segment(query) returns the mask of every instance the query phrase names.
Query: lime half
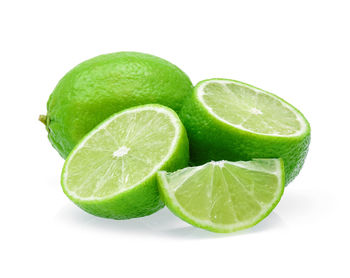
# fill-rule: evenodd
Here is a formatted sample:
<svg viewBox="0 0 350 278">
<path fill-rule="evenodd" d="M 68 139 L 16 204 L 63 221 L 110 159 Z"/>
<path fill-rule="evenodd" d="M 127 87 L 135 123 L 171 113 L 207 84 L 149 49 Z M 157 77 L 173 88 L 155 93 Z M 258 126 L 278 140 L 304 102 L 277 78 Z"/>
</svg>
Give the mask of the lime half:
<svg viewBox="0 0 350 278">
<path fill-rule="evenodd" d="M 285 164 L 286 182 L 289 183 L 299 172 L 304 162 L 307 153 L 310 140 L 310 125 L 302 113 L 285 101 L 273 94 L 241 82 L 225 79 L 211 79 L 203 81 L 196 85 L 192 95 L 185 103 L 180 116 L 187 130 L 190 142 L 191 160 L 196 164 L 201 164 L 213 160 L 227 160 L 231 161 L 248 160 L 255 158 L 283 158 Z"/>
<path fill-rule="evenodd" d="M 61 181 L 64 192 L 73 202 L 86 211 L 97 216 L 119 219 L 124 219 L 149 215 L 164 206 L 159 197 L 156 180 L 156 172 L 161 169 L 173 171 L 188 165 L 188 142 L 185 129 L 174 111 L 166 107 L 158 105 L 144 105 L 125 110 L 112 116 L 88 133 L 69 155 L 64 165 Z"/>
<path fill-rule="evenodd" d="M 234 162 L 224 161 L 210 162 L 201 166 L 185 168 L 172 173 L 168 173 L 164 171 L 158 172 L 158 183 L 162 197 L 170 210 L 175 214 L 187 222 L 195 226 L 215 232 L 231 232 L 250 227 L 256 224 L 266 217 L 278 203 L 284 191 L 284 176 L 283 163 L 281 159 L 257 159 L 250 161 L 244 161 Z"/>
</svg>

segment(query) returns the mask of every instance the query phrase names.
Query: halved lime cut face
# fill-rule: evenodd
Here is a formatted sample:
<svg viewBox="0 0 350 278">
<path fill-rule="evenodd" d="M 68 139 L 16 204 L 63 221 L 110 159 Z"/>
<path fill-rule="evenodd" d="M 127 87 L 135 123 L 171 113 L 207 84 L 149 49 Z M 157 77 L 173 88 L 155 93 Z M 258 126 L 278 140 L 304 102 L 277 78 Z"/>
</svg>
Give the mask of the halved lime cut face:
<svg viewBox="0 0 350 278">
<path fill-rule="evenodd" d="M 177 215 L 192 225 L 216 232 L 230 232 L 239 230 L 250 227 L 264 219 L 273 209 L 279 201 L 283 193 L 284 187 L 284 178 L 283 163 L 281 159 L 258 159 L 250 161 L 231 162 L 227 161 L 210 162 L 198 167 L 190 167 L 171 173 L 163 171 L 158 172 L 158 184 L 162 195 L 168 208 Z"/>
<path fill-rule="evenodd" d="M 88 134 L 74 149 L 67 159 L 62 172 L 62 185 L 65 192 L 76 204 L 89 212 L 101 216 L 110 217 L 119 219 L 147 215 L 159 209 L 162 205 L 159 199 L 155 181 L 155 173 L 161 169 L 177 169 L 187 165 L 188 155 L 188 143 L 185 131 L 175 112 L 168 108 L 158 105 L 145 105 L 126 110 L 112 116 Z"/>
<path fill-rule="evenodd" d="M 211 80 L 203 81 L 197 89 L 198 96 L 200 100 L 211 113 L 221 120 L 235 127 L 248 131 L 259 134 L 275 136 L 297 136 L 305 132 L 308 127 L 307 122 L 295 108 L 276 96 L 272 94 L 244 83 L 232 80 L 227 80 L 213 79 Z"/>
<path fill-rule="evenodd" d="M 94 200 L 108 198 L 126 190 L 139 183 L 148 176 L 156 171 L 164 161 L 168 154 L 174 147 L 179 131 L 178 125 L 172 124 L 171 119 L 162 109 L 148 109 L 131 110 L 125 113 L 120 114 L 106 122 L 97 129 L 80 144 L 79 148 L 75 149 L 67 163 L 67 167 L 75 172 L 70 175 L 64 175 L 67 190 L 71 195 L 83 200 L 94 199 Z"/>
</svg>

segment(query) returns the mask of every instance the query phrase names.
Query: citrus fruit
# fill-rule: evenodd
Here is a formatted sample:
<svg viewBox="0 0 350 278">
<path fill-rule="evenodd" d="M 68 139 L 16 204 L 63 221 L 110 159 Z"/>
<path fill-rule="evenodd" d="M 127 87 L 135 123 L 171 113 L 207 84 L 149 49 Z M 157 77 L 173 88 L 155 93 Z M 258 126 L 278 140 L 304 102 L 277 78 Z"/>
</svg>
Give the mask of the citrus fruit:
<svg viewBox="0 0 350 278">
<path fill-rule="evenodd" d="M 310 138 L 310 125 L 303 115 L 291 105 L 277 96 L 247 84 L 233 80 L 223 79 L 210 79 L 201 82 L 195 86 L 193 94 L 185 102 L 180 117 L 186 128 L 190 142 L 191 162 L 198 165 L 211 160 L 227 160 L 231 161 L 248 160 L 255 158 L 283 158 L 287 185 L 299 172 L 307 155 Z"/>
<path fill-rule="evenodd" d="M 98 216 L 117 219 L 124 219 L 149 215 L 164 206 L 159 197 L 156 180 L 156 172 L 161 169 L 172 171 L 187 166 L 188 158 L 188 142 L 185 129 L 174 111 L 161 105 L 145 105 L 128 109 L 113 115 L 88 133 L 76 146 L 68 157 L 64 165 L 61 178 L 62 187 L 64 192 L 74 203 L 87 212 Z"/>
<path fill-rule="evenodd" d="M 283 163 L 281 159 L 255 159 L 257 160 L 234 162 L 224 161 L 210 162 L 201 166 L 185 168 L 172 173 L 161 171 L 157 174 L 159 189 L 162 197 L 167 206 L 173 213 L 192 225 L 215 232 L 231 232 L 250 227 L 261 221 L 270 213 L 280 200 L 284 190 L 284 178 Z"/>
<path fill-rule="evenodd" d="M 47 105 L 47 116 L 41 116 L 40 120 L 46 124 L 49 139 L 54 146 L 64 159 L 83 136 L 103 120 L 115 113 L 128 108 L 144 104 L 157 103 L 170 107 L 176 111 L 180 110 L 184 99 L 192 90 L 192 84 L 187 75 L 174 65 L 160 58 L 147 54 L 132 52 L 119 52 L 99 56 L 86 61 L 80 64 L 67 73 L 59 82 L 49 98 Z"/>
</svg>

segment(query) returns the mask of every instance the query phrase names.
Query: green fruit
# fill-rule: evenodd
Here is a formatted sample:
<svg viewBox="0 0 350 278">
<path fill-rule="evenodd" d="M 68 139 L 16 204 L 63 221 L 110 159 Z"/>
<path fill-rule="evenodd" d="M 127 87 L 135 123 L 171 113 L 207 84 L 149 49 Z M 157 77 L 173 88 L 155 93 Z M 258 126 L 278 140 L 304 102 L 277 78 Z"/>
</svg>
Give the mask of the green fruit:
<svg viewBox="0 0 350 278">
<path fill-rule="evenodd" d="M 185 129 L 174 111 L 161 105 L 145 105 L 128 109 L 113 115 L 87 134 L 68 156 L 63 168 L 61 182 L 65 194 L 77 205 L 84 210 L 97 216 L 118 219 L 125 219 L 152 214 L 164 206 L 159 197 L 156 180 L 156 172 L 161 169 L 172 171 L 187 166 L 189 153 L 188 148 L 188 141 Z"/>
<path fill-rule="evenodd" d="M 246 162 L 213 161 L 201 166 L 182 169 L 172 173 L 168 173 L 163 171 L 158 172 L 158 183 L 160 192 L 163 199 L 167 206 L 173 213 L 192 225 L 215 232 L 231 232 L 247 228 L 256 224 L 266 217 L 278 203 L 284 191 L 284 178 L 283 163 L 281 159 L 259 159 Z"/>
<path fill-rule="evenodd" d="M 147 54 L 132 52 L 119 52 L 95 57 L 80 64 L 67 73 L 60 81 L 49 98 L 47 105 L 47 116 L 41 116 L 40 120 L 46 124 L 50 141 L 64 159 L 81 138 L 99 123 L 111 115 L 124 109 L 143 104 L 158 103 L 179 111 L 182 105 L 184 98 L 192 92 L 192 84 L 187 75 L 174 65 L 160 58 Z"/>
<path fill-rule="evenodd" d="M 241 82 L 225 79 L 212 79 L 203 81 L 196 85 L 193 93 L 185 102 L 180 117 L 186 128 L 190 142 L 191 160 L 194 164 L 202 164 L 211 160 L 227 160 L 231 161 L 248 160 L 255 158 L 283 158 L 287 185 L 295 178 L 301 169 L 308 151 L 310 140 L 310 125 L 302 114 L 291 105 L 275 95 Z"/>
</svg>

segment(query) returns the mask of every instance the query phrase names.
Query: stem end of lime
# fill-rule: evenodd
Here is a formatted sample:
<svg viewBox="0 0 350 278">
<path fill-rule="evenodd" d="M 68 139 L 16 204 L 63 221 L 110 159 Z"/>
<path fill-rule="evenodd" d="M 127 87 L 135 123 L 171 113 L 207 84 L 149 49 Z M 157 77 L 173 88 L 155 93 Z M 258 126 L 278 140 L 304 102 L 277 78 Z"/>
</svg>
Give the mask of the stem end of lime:
<svg viewBox="0 0 350 278">
<path fill-rule="evenodd" d="M 46 127 L 47 121 L 47 116 L 45 115 L 39 115 L 39 116 L 38 120 L 44 124 Z"/>
</svg>

